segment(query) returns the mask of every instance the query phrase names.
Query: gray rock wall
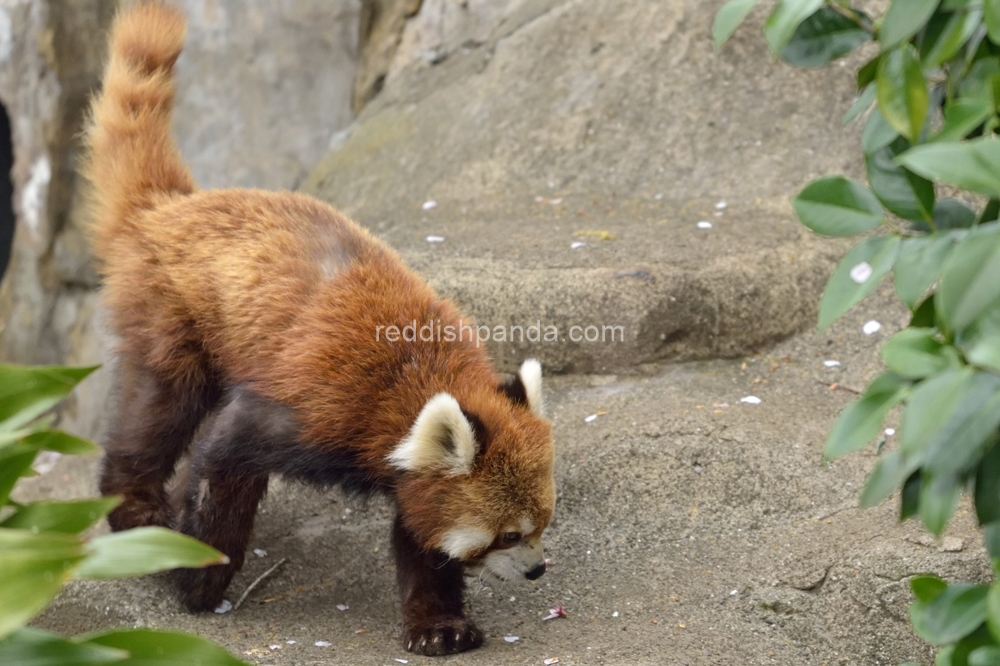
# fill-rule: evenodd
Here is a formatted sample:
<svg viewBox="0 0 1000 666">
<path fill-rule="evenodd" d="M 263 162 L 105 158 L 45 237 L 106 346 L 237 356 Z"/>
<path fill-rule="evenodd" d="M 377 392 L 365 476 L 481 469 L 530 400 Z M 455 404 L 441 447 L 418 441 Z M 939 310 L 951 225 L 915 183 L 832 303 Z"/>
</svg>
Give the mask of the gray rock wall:
<svg viewBox="0 0 1000 666">
<path fill-rule="evenodd" d="M 189 20 L 188 44 L 178 63 L 179 102 L 175 118 L 175 134 L 200 186 L 207 188 L 240 186 L 270 188 L 296 188 L 328 149 L 331 136 L 352 122 L 351 95 L 358 54 L 358 22 L 361 0 L 300 0 L 277 2 L 270 0 L 182 0 Z"/>
</svg>

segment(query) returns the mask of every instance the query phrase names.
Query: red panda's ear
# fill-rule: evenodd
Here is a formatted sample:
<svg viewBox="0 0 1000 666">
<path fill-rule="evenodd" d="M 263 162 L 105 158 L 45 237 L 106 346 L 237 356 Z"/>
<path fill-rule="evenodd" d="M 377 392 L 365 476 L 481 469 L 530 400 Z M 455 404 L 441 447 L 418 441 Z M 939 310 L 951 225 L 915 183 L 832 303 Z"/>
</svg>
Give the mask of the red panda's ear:
<svg viewBox="0 0 1000 666">
<path fill-rule="evenodd" d="M 430 399 L 424 406 L 407 436 L 388 456 L 389 463 L 398 469 L 411 472 L 440 471 L 451 474 L 467 474 L 471 468 L 478 448 L 471 425 L 463 413 L 457 400 L 448 393 L 439 393 Z"/>
<path fill-rule="evenodd" d="M 498 389 L 510 399 L 513 403 L 526 406 L 536 415 L 542 415 L 541 366 L 537 360 L 529 359 L 524 361 L 517 375 L 509 377 L 500 384 Z"/>
<path fill-rule="evenodd" d="M 499 392 L 503 393 L 513 404 L 522 406 L 529 407 L 526 389 L 519 374 L 514 374 L 505 377 L 498 387 Z"/>
<path fill-rule="evenodd" d="M 519 377 L 524 387 L 528 404 L 532 412 L 540 417 L 543 413 L 542 384 L 542 368 L 540 362 L 535 359 L 528 359 L 523 362 L 519 371 Z"/>
</svg>

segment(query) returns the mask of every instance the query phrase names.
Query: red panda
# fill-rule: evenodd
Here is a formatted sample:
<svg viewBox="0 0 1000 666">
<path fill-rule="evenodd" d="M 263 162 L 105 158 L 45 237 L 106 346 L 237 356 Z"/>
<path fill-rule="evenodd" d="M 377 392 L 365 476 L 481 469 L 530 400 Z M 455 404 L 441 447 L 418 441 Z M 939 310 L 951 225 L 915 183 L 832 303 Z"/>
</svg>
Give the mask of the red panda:
<svg viewBox="0 0 1000 666">
<path fill-rule="evenodd" d="M 199 191 L 172 138 L 173 66 L 182 48 L 186 21 L 178 11 L 158 2 L 143 2 L 121 13 L 114 22 L 102 92 L 93 101 L 84 174 L 92 187 L 92 244 L 103 278 L 103 304 L 117 341 L 118 408 L 106 438 L 100 490 L 124 498 L 108 519 L 113 530 L 149 525 L 169 526 L 214 546 L 229 557 L 228 564 L 176 572 L 181 599 L 193 612 L 215 609 L 244 558 L 257 508 L 272 473 L 323 486 L 338 484 L 353 492 L 385 492 L 397 507 L 392 539 L 402 600 L 403 642 L 408 650 L 427 655 L 455 653 L 480 646 L 483 635 L 465 615 L 463 571 L 475 566 L 503 579 L 536 578 L 545 571 L 541 538 L 554 510 L 553 445 L 549 423 L 542 416 L 541 366 L 526 360 L 515 377 L 500 378 L 476 340 L 377 340 L 378 327 L 411 324 L 462 327 L 461 313 L 409 270 L 391 249 L 326 204 L 301 194 L 243 189 Z M 190 458 L 177 499 L 166 490 L 184 453 Z"/>
</svg>

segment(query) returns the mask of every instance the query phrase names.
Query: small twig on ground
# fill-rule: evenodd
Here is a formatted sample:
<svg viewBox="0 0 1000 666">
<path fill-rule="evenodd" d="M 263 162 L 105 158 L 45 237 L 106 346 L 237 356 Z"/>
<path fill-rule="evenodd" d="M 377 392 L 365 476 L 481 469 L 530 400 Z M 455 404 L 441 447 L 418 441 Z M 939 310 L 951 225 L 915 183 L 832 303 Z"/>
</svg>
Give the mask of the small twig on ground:
<svg viewBox="0 0 1000 666">
<path fill-rule="evenodd" d="M 287 558 L 283 558 L 262 574 L 247 587 L 233 607 L 234 612 L 238 609 L 253 589 L 262 581 L 276 570 L 287 561 Z"/>
<path fill-rule="evenodd" d="M 838 389 L 847 391 L 859 395 L 863 393 L 863 391 L 843 384 L 838 383 L 834 383 L 830 384 L 823 380 L 817 380 L 817 382 L 827 387 L 832 390 L 836 390 Z"/>
</svg>

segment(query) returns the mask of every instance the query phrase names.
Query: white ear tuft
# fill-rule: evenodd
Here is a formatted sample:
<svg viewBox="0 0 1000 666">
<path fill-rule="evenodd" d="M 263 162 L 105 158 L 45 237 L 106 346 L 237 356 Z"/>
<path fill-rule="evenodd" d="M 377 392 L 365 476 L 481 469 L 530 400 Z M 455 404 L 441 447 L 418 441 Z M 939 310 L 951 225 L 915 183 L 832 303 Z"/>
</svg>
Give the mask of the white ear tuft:
<svg viewBox="0 0 1000 666">
<path fill-rule="evenodd" d="M 540 416 L 543 412 L 542 385 L 542 368 L 540 362 L 535 359 L 528 359 L 523 362 L 520 369 L 519 374 L 521 381 L 524 386 L 529 406 L 533 413 Z"/>
<path fill-rule="evenodd" d="M 471 425 L 464 415 L 457 400 L 448 393 L 438 393 L 427 402 L 416 419 L 408 435 L 387 457 L 389 463 L 398 469 L 408 471 L 440 470 L 450 474 L 465 474 L 470 470 L 477 451 L 477 446 Z"/>
</svg>

